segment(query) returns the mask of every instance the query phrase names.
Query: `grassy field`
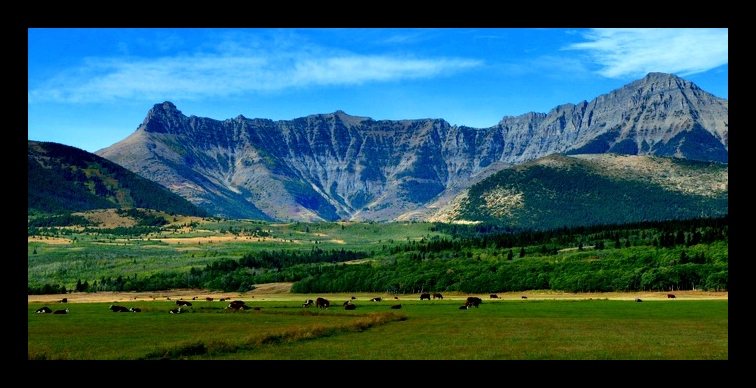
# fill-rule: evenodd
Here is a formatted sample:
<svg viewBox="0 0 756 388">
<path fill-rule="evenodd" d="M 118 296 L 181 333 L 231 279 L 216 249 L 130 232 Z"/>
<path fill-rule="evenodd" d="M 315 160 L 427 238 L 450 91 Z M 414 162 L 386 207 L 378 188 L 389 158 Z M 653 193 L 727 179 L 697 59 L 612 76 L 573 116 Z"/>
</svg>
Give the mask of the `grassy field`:
<svg viewBox="0 0 756 388">
<path fill-rule="evenodd" d="M 247 304 L 261 310 L 229 311 L 224 302 L 197 300 L 181 314 L 169 314 L 168 310 L 177 307 L 172 300 L 138 300 L 119 304 L 143 308 L 141 313 L 112 313 L 107 302 L 73 303 L 53 303 L 29 302 L 28 307 L 28 359 L 112 360 L 117 359 L 223 359 L 259 360 L 728 360 L 728 299 L 646 300 L 642 302 L 602 298 L 564 299 L 485 299 L 479 308 L 460 310 L 463 296 L 427 301 L 407 299 L 372 302 L 360 294 L 354 302 L 357 310 L 347 311 L 341 306 L 345 295 L 328 296 L 333 304 L 328 310 L 301 307 L 303 300 L 311 296 L 290 294 L 282 297 L 244 299 Z M 35 314 L 35 310 L 43 305 L 56 309 L 70 308 L 67 315 Z M 390 309 L 400 303 L 402 309 Z"/>
</svg>

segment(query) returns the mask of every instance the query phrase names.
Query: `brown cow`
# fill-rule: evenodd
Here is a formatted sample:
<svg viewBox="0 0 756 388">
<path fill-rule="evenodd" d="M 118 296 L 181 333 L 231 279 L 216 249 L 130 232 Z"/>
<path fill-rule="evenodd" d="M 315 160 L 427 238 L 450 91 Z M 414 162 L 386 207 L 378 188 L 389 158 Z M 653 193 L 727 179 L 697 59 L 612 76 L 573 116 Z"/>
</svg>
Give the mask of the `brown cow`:
<svg viewBox="0 0 756 388">
<path fill-rule="evenodd" d="M 246 302 L 239 300 L 235 300 L 230 303 L 227 308 L 235 310 L 246 310 L 250 308 L 244 303 Z"/>
<path fill-rule="evenodd" d="M 433 296 L 434 301 L 436 299 L 443 299 L 443 298 L 442 294 L 438 293 L 434 293 Z"/>
<path fill-rule="evenodd" d="M 330 307 L 330 302 L 327 300 L 321 297 L 318 297 L 316 300 L 316 307 L 328 309 L 329 305 Z"/>
<path fill-rule="evenodd" d="M 351 304 L 348 304 L 344 306 L 345 310 L 355 310 L 357 306 L 353 304 L 349 303 Z"/>
<path fill-rule="evenodd" d="M 676 298 L 674 294 L 667 294 L 668 299 L 669 298 L 673 298 L 672 299 Z"/>
<path fill-rule="evenodd" d="M 397 304 L 399 305 L 395 305 L 391 306 L 391 309 L 400 309 L 402 308 L 402 304 Z"/>
<path fill-rule="evenodd" d="M 473 306 L 477 308 L 482 302 L 483 301 L 479 298 L 477 297 L 468 297 L 466 301 L 466 304 L 469 308 L 469 306 Z"/>
<path fill-rule="evenodd" d="M 206 301 L 212 301 L 215 299 L 211 297 L 206 297 L 206 299 L 205 297 Z"/>
<path fill-rule="evenodd" d="M 520 298 L 524 299 L 527 299 L 527 296 L 524 295 Z"/>
<path fill-rule="evenodd" d="M 490 294 L 490 299 L 500 299 L 500 297 L 496 294 Z"/>
<path fill-rule="evenodd" d="M 423 293 L 420 295 L 420 299 L 421 301 L 425 299 L 430 300 L 431 300 L 431 296 L 430 293 Z"/>
</svg>

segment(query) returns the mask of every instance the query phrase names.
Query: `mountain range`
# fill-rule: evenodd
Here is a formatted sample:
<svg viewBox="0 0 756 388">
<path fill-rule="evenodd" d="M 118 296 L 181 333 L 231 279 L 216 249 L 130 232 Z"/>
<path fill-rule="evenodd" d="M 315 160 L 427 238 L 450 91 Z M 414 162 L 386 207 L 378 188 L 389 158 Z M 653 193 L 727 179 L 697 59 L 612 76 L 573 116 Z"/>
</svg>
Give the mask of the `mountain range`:
<svg viewBox="0 0 756 388">
<path fill-rule="evenodd" d="M 530 112 L 519 116 L 506 116 L 491 128 L 454 127 L 443 119 L 375 120 L 338 111 L 288 120 L 250 119 L 240 115 L 233 119 L 218 120 L 185 115 L 170 101 L 154 105 L 135 133 L 95 154 L 160 185 L 213 216 L 302 222 L 348 220 L 375 221 L 492 221 L 531 226 L 547 221 L 534 215 L 548 215 L 549 222 L 558 222 L 560 215 L 587 222 L 605 222 L 612 219 L 632 221 L 727 213 L 728 101 L 705 92 L 692 83 L 672 74 L 650 73 L 645 77 L 587 102 L 557 106 L 547 113 Z M 609 212 L 593 219 L 575 215 L 584 213 Z M 560 199 L 559 207 L 551 207 L 546 198 Z M 622 204 L 611 211 L 610 203 Z"/>
</svg>

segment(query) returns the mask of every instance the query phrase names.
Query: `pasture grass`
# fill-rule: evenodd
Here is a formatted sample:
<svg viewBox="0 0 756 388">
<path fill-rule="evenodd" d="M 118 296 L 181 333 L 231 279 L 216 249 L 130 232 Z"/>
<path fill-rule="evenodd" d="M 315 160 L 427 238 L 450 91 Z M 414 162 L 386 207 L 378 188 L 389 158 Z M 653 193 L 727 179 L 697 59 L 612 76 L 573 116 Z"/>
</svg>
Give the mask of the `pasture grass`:
<svg viewBox="0 0 756 388">
<path fill-rule="evenodd" d="M 358 309 L 346 312 L 339 304 L 325 310 L 301 307 L 301 302 L 274 301 L 247 303 L 261 307 L 260 311 L 228 311 L 223 302 L 187 308 L 185 313 L 177 315 L 167 313 L 176 305 L 167 301 L 134 302 L 143 313 L 112 313 L 108 303 L 76 303 L 48 305 L 52 310 L 70 308 L 68 315 L 35 314 L 41 304 L 28 303 L 28 359 L 114 360 L 191 359 L 288 360 L 728 360 L 728 300 L 648 301 L 640 304 L 630 301 L 593 299 L 589 300 L 485 300 L 478 309 L 459 310 L 460 300 L 402 300 L 402 309 L 391 310 L 392 301 L 377 302 L 357 301 Z"/>
</svg>

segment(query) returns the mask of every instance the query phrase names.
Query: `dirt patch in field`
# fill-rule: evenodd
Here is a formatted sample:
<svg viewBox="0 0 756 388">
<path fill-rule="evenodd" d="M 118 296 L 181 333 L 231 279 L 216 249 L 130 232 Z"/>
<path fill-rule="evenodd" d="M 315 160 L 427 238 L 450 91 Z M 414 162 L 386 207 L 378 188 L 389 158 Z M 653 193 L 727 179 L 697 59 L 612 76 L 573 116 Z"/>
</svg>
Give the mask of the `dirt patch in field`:
<svg viewBox="0 0 756 388">
<path fill-rule="evenodd" d="M 373 298 L 380 297 L 387 302 L 398 300 L 419 300 L 420 294 L 351 293 L 319 294 L 321 295 L 291 293 L 292 283 L 269 283 L 255 285 L 256 289 L 249 292 L 222 292 L 203 290 L 176 290 L 152 292 L 109 292 L 42 295 L 28 295 L 28 303 L 54 304 L 67 297 L 68 303 L 127 303 L 131 301 L 172 300 L 184 300 L 208 303 L 206 298 L 211 297 L 215 303 L 221 299 L 230 300 L 259 301 L 303 301 L 323 296 L 334 304 L 349 300 L 353 297 L 361 301 L 368 301 Z M 512 293 L 497 293 L 498 298 L 493 299 L 487 294 L 475 294 L 443 293 L 444 300 L 464 300 L 469 296 L 476 296 L 482 298 L 484 303 L 502 300 L 554 300 L 558 299 L 575 300 L 605 299 L 610 300 L 634 300 L 638 298 L 644 301 L 668 301 L 714 299 L 728 299 L 728 292 L 685 291 L 665 292 L 605 293 L 563 293 L 544 290 Z M 674 299 L 668 298 L 668 294 L 676 295 Z"/>
</svg>

